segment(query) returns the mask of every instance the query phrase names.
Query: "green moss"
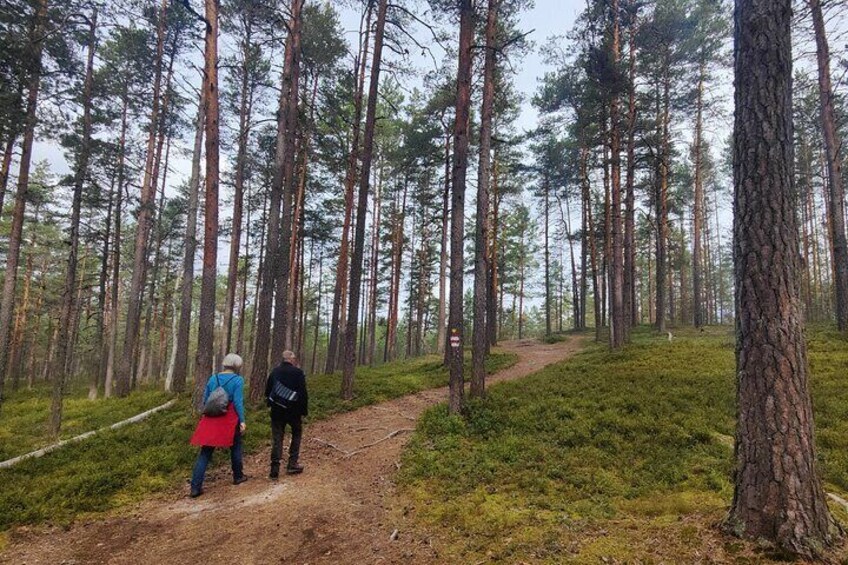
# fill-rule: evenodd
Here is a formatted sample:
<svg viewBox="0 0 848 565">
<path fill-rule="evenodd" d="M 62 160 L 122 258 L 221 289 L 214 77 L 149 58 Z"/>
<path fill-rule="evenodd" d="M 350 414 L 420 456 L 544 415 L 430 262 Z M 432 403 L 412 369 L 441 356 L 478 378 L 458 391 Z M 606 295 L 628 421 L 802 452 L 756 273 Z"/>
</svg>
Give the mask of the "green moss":
<svg viewBox="0 0 848 565">
<path fill-rule="evenodd" d="M 418 520 L 437 528 L 436 535 L 447 540 L 445 551 L 463 563 L 483 558 L 506 562 L 597 562 L 604 557 L 622 562 L 694 561 L 719 542 L 714 525 L 723 518 L 732 496 L 732 438 L 735 426 L 734 342 L 731 328 L 713 327 L 704 330 L 674 329 L 672 341 L 645 328 L 635 330 L 633 344 L 614 354 L 602 345 L 592 346 L 568 361 L 547 368 L 525 379 L 492 387 L 486 402 L 472 403 L 467 420 L 449 419 L 443 406 L 425 412 L 404 455 L 401 476 L 401 496 L 409 498 Z M 811 328 L 808 333 L 819 456 L 825 480 L 840 492 L 848 492 L 848 391 L 844 384 L 844 371 L 848 364 L 847 340 L 831 328 Z M 522 532 L 506 543 L 503 531 Z M 480 552 L 480 539 L 486 539 L 490 554 Z"/>
</svg>

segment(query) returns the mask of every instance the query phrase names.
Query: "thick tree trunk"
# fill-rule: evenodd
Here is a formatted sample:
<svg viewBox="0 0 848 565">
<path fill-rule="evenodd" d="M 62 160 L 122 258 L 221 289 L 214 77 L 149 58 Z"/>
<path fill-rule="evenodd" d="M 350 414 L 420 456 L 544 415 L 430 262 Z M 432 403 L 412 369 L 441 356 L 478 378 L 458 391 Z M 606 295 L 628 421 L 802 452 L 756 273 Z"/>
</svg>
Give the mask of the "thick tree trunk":
<svg viewBox="0 0 848 565">
<path fill-rule="evenodd" d="M 207 379 L 214 370 L 214 343 L 218 232 L 219 178 L 219 102 L 218 79 L 218 0 L 205 0 L 205 12 L 207 23 L 205 42 L 205 149 L 206 157 L 205 180 L 204 246 L 199 315 L 198 341 L 194 374 L 194 404 L 198 407 L 203 395 Z"/>
<path fill-rule="evenodd" d="M 37 115 L 36 111 L 41 80 L 42 64 L 43 38 L 46 30 L 48 5 L 47 0 L 39 0 L 30 40 L 33 64 L 28 77 L 28 97 L 23 131 L 22 152 L 19 167 L 19 176 L 15 203 L 9 235 L 3 293 L 0 299 L 0 407 L 3 401 L 3 390 L 9 354 L 10 331 L 14 306 L 25 207 L 29 194 L 28 190 L 29 176 Z"/>
<path fill-rule="evenodd" d="M 816 39 L 820 102 L 820 112 L 824 142 L 827 156 L 827 165 L 830 206 L 829 211 L 829 223 L 833 256 L 833 284 L 835 296 L 837 326 L 841 331 L 848 331 L 848 242 L 845 231 L 844 193 L 842 171 L 842 162 L 840 154 L 841 142 L 837 128 L 833 104 L 834 95 L 831 84 L 829 47 L 820 0 L 808 0 L 813 21 Z"/>
<path fill-rule="evenodd" d="M 459 57 L 457 80 L 456 111 L 454 134 L 454 156 L 452 178 L 451 266 L 450 277 L 449 323 L 449 339 L 453 340 L 450 350 L 449 410 L 450 414 L 457 414 L 462 410 L 464 402 L 463 355 L 464 337 L 463 292 L 464 245 L 464 211 L 469 139 L 469 120 L 471 96 L 472 66 L 472 47 L 474 31 L 474 8 L 471 0 L 459 0 L 460 18 Z"/>
<path fill-rule="evenodd" d="M 365 225 L 371 166 L 373 154 L 376 111 L 384 32 L 388 4 L 388 0 L 380 0 L 376 23 L 373 57 L 371 72 L 363 143 L 362 160 L 354 236 L 354 248 L 351 262 L 348 312 L 344 340 L 342 397 L 347 400 L 352 399 L 354 380 L 358 321 L 365 233 Z"/>
<path fill-rule="evenodd" d="M 53 370 L 53 388 L 50 423 L 50 435 L 57 438 L 61 426 L 64 388 L 68 376 L 66 369 L 69 365 L 73 350 L 69 347 L 70 343 L 71 324 L 75 317 L 75 309 L 77 305 L 74 300 L 76 288 L 77 258 L 79 243 L 79 233 L 83 185 L 87 179 L 91 148 L 92 119 L 91 115 L 93 80 L 93 66 L 96 47 L 97 11 L 95 7 L 89 19 L 88 53 L 84 83 L 82 105 L 83 109 L 81 142 L 74 172 L 68 255 L 60 314 L 57 353 L 57 362 Z"/>
<path fill-rule="evenodd" d="M 472 374 L 470 390 L 470 397 L 479 397 L 484 396 L 486 375 L 485 362 L 488 350 L 488 340 L 486 320 L 489 287 L 488 283 L 489 263 L 489 203 L 490 195 L 492 122 L 494 110 L 497 20 L 500 0 L 489 0 L 487 14 L 482 110 L 481 111 L 480 150 L 478 173 L 477 206 L 475 242 L 475 266 L 473 308 L 474 312 L 472 343 Z"/>
<path fill-rule="evenodd" d="M 798 234 L 793 207 L 793 164 L 791 0 L 737 0 L 735 15 L 735 46 L 734 211 L 734 250 L 736 301 L 737 412 L 735 493 L 726 527 L 740 536 L 771 541 L 781 549 L 808 557 L 817 555 L 843 537 L 842 532 L 829 513 L 816 462 L 812 405 L 809 393 L 807 354 L 798 294 Z"/>
<path fill-rule="evenodd" d="M 149 123 L 145 165 L 136 230 L 133 268 L 128 303 L 123 350 L 117 371 L 116 394 L 123 397 L 129 394 L 133 380 L 133 361 L 138 341 L 147 257 L 149 235 L 152 227 L 156 181 L 158 177 L 159 161 L 156 157 L 156 142 L 160 121 L 160 99 L 161 93 L 166 17 L 168 2 L 163 0 L 158 14 L 156 55 L 153 63 L 154 69 L 153 99 Z"/>
</svg>

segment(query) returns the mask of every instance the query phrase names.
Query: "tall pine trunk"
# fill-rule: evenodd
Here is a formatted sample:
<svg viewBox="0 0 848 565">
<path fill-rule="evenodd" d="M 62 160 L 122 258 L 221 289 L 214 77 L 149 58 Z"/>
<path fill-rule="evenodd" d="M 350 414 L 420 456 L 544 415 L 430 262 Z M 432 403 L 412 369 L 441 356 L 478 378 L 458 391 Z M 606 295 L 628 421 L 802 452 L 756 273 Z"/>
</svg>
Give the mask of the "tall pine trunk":
<svg viewBox="0 0 848 565">
<path fill-rule="evenodd" d="M 488 281 L 489 267 L 489 206 L 490 194 L 492 125 L 494 108 L 497 22 L 500 0 L 489 0 L 487 14 L 483 93 L 480 136 L 480 151 L 478 172 L 477 211 L 475 241 L 475 265 L 473 309 L 474 313 L 472 342 L 472 374 L 470 392 L 471 397 L 482 397 L 484 393 L 486 373 L 485 362 L 488 350 L 488 340 L 486 319 L 489 287 Z"/>
<path fill-rule="evenodd" d="M 629 316 L 624 310 L 624 260 L 621 206 L 621 133 L 619 121 L 619 101 L 617 93 L 612 93 L 609 105 L 610 118 L 611 182 L 611 208 L 610 220 L 611 224 L 610 301 L 611 310 L 610 317 L 610 345 L 613 350 L 624 346 L 626 333 L 625 328 L 626 320 Z M 619 0 L 612 0 L 612 16 L 613 20 L 612 41 L 612 63 L 617 67 L 620 59 L 620 33 Z"/>
<path fill-rule="evenodd" d="M 195 407 L 199 404 L 207 380 L 214 369 L 214 340 L 217 264 L 219 184 L 219 102 L 218 79 L 218 0 L 205 0 L 205 12 L 207 23 L 205 42 L 205 150 L 206 154 L 204 220 L 204 247 L 201 285 L 198 336 L 195 368 L 194 373 L 194 395 Z"/>
<path fill-rule="evenodd" d="M 799 263 L 798 234 L 793 206 L 793 164 L 791 0 L 737 0 L 735 14 L 735 119 L 733 152 L 734 188 L 734 251 L 736 302 L 737 417 L 735 490 L 727 526 L 730 531 L 749 538 L 769 540 L 782 550 L 809 557 L 816 556 L 842 538 L 842 532 L 829 513 L 817 467 L 812 405 L 809 392 L 807 355 L 798 290 Z"/>
</svg>

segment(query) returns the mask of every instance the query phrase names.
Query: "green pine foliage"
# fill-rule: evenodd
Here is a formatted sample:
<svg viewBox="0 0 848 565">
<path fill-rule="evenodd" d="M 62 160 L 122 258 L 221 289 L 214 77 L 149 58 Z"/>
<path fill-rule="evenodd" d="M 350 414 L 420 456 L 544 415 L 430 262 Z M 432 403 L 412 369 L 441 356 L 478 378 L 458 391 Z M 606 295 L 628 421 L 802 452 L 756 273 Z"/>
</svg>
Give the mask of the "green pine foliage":
<svg viewBox="0 0 848 565">
<path fill-rule="evenodd" d="M 703 332 L 675 329 L 673 342 L 646 329 L 636 330 L 633 345 L 613 354 L 603 345 L 592 346 L 578 356 L 522 380 L 493 387 L 486 402 L 471 403 L 467 419 L 449 417 L 443 405 L 425 413 L 404 456 L 401 478 L 404 504 L 415 509 L 416 520 L 443 539 L 449 562 L 600 562 L 601 557 L 623 562 L 693 562 L 706 553 L 732 561 L 751 548 L 719 536 L 715 526 L 723 517 L 733 495 L 732 456 L 735 410 L 734 354 L 733 333 L 728 327 L 712 327 Z M 848 394 L 844 384 L 844 368 L 848 362 L 846 339 L 830 329 L 809 330 L 813 396 L 822 468 L 828 492 L 848 491 Z"/>
</svg>

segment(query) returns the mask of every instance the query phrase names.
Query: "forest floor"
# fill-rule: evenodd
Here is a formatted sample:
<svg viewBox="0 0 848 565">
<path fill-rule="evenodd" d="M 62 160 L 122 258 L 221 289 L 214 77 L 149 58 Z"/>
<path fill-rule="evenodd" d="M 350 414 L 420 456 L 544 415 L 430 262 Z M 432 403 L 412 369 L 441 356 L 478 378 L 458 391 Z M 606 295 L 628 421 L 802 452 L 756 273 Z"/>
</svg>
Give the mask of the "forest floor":
<svg viewBox="0 0 848 565">
<path fill-rule="evenodd" d="M 36 564 L 43 563 L 277 563 L 426 563 L 440 560 L 428 537 L 397 502 L 394 477 L 400 467 L 401 451 L 411 436 L 420 413 L 447 398 L 447 387 L 424 391 L 332 417 L 305 427 L 301 461 L 307 470 L 300 476 L 282 476 L 278 483 L 267 480 L 269 453 L 266 448 L 246 457 L 245 468 L 252 480 L 234 487 L 227 464 L 219 466 L 208 474 L 203 497 L 187 499 L 187 486 L 101 518 L 80 521 L 68 527 L 22 527 L 11 531 L 0 562 Z M 517 364 L 488 378 L 488 384 L 521 378 L 573 355 L 584 346 L 582 338 L 576 337 L 551 345 L 529 340 L 502 343 L 503 350 L 519 355 Z"/>
</svg>

